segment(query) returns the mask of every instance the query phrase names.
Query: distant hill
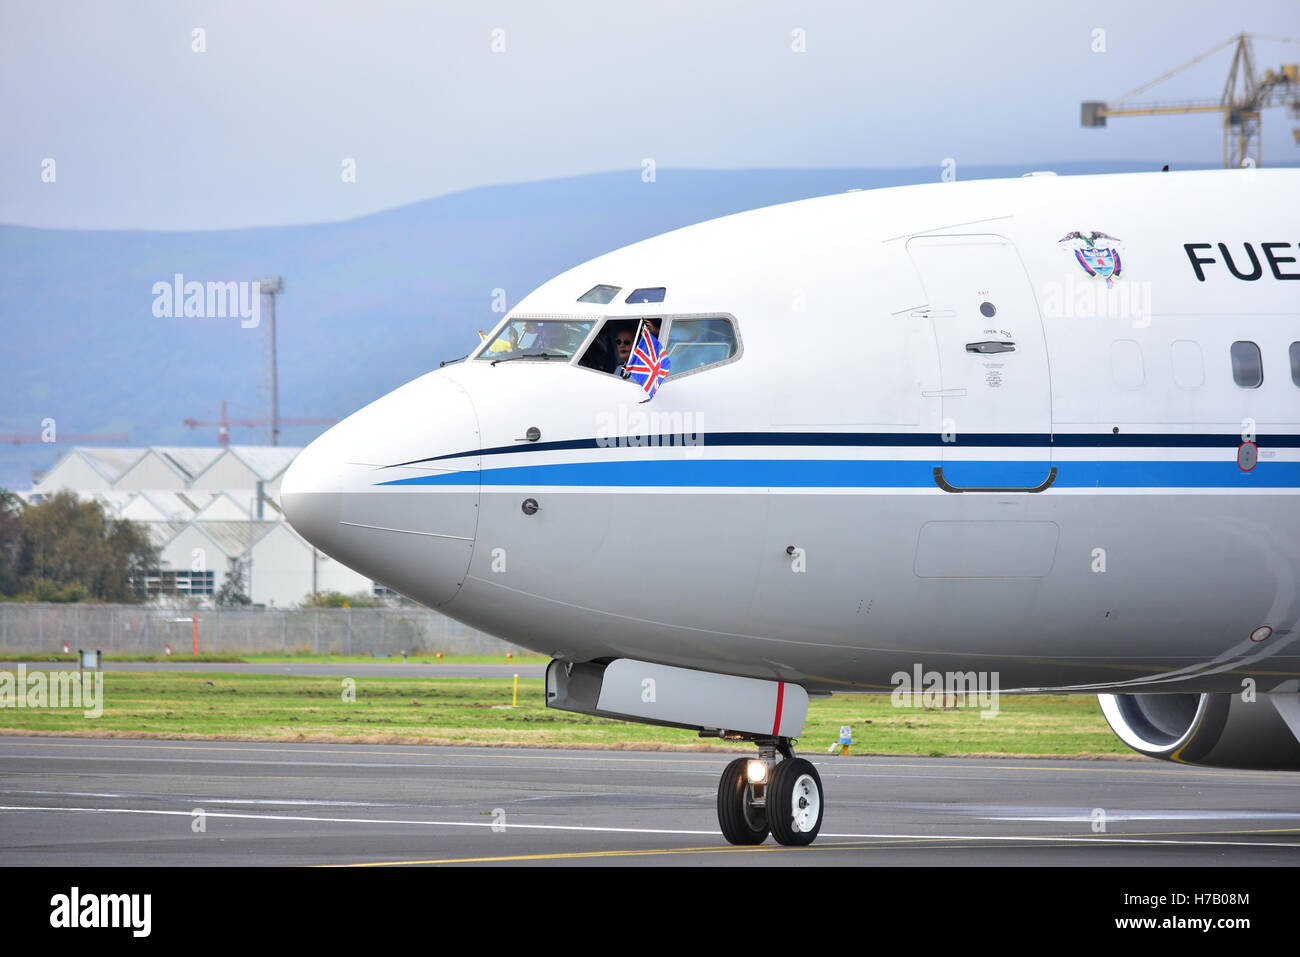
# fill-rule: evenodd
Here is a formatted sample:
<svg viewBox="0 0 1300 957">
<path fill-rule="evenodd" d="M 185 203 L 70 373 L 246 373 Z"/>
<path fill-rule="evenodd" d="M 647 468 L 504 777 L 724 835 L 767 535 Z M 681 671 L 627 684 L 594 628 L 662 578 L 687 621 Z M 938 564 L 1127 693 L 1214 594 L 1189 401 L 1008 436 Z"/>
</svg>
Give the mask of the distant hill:
<svg viewBox="0 0 1300 957">
<path fill-rule="evenodd" d="M 231 415 L 266 415 L 267 328 L 243 329 L 237 319 L 156 318 L 152 286 L 178 274 L 199 282 L 248 280 L 279 273 L 287 285 L 277 308 L 281 415 L 337 418 L 477 344 L 476 328 L 487 328 L 500 317 L 491 311 L 493 289 L 504 288 L 510 307 L 544 280 L 591 257 L 665 231 L 739 211 L 846 190 L 936 181 L 940 170 L 930 169 L 851 169 L 718 171 L 659 169 L 656 183 L 642 183 L 639 169 L 467 190 L 343 222 L 240 230 L 175 232 L 47 230 L 0 225 L 0 323 L 6 342 L 0 353 L 0 432 L 39 431 L 42 418 L 53 417 L 62 433 L 129 433 L 132 445 L 216 444 L 215 428 L 191 432 L 182 425 L 184 418 L 217 419 L 222 398 L 231 400 Z M 0 446 L 0 487 L 29 488 L 32 470 L 51 467 L 56 450 L 48 445 Z M 1127 172 L 1160 168 L 1152 162 L 1046 164 L 958 169 L 961 180 L 1017 175 L 1032 169 L 1053 169 L 1061 173 Z M 303 446 L 321 429 L 288 428 L 281 442 Z M 237 443 L 268 441 L 265 434 L 240 428 L 231 437 Z"/>
</svg>

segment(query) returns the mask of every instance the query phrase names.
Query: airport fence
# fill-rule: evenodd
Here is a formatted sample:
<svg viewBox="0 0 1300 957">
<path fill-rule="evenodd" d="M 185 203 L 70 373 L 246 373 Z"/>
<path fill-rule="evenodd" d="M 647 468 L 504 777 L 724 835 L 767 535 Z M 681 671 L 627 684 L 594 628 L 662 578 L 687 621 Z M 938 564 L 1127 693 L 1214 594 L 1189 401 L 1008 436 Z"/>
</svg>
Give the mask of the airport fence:
<svg viewBox="0 0 1300 957">
<path fill-rule="evenodd" d="M 305 653 L 397 657 L 405 650 L 408 654 L 497 655 L 528 653 L 522 648 L 464 625 L 430 609 L 409 607 L 274 609 L 253 608 L 169 609 L 138 605 L 18 603 L 0 602 L 0 654 L 46 655 L 62 653 L 65 643 L 70 651 L 99 650 L 107 654 L 162 655 L 169 645 L 174 655 L 192 654 L 194 643 L 194 614 L 198 619 L 198 652 L 202 654 L 265 653 Z"/>
</svg>

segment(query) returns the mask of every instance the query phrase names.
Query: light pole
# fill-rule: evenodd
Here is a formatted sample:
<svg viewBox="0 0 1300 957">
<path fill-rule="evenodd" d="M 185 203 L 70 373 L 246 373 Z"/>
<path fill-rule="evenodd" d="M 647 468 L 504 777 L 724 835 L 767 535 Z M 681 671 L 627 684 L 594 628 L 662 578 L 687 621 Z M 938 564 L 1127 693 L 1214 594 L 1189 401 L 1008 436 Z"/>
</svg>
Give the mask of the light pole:
<svg viewBox="0 0 1300 957">
<path fill-rule="evenodd" d="M 260 294 L 267 296 L 269 301 L 270 386 L 270 417 L 272 433 L 272 446 L 279 446 L 280 422 L 278 402 L 278 382 L 275 304 L 277 295 L 283 293 L 284 285 L 282 276 L 274 276 L 260 280 Z"/>
</svg>

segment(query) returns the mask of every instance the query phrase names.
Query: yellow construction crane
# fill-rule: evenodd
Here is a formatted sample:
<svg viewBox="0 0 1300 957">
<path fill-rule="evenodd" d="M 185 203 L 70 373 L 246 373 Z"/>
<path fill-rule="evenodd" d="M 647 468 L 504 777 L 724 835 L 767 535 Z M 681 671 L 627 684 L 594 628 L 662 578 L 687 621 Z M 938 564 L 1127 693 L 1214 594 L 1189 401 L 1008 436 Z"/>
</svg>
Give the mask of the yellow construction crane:
<svg viewBox="0 0 1300 957">
<path fill-rule="evenodd" d="M 1104 127 L 1108 117 L 1217 112 L 1222 114 L 1224 134 L 1224 168 L 1261 165 L 1261 112 L 1269 107 L 1286 106 L 1293 118 L 1300 119 L 1300 65 L 1293 63 L 1282 65 L 1277 72 L 1269 68 L 1262 76 L 1256 75 L 1251 34 L 1242 33 L 1109 103 L 1092 101 L 1082 103 L 1082 126 L 1087 127 Z M 1236 48 L 1222 96 L 1217 100 L 1130 104 L 1130 99 L 1145 92 L 1153 86 L 1235 43 Z M 1280 42 L 1300 42 L 1296 39 L 1283 37 L 1259 37 Z M 1293 130 L 1295 141 L 1300 145 L 1300 128 Z"/>
</svg>

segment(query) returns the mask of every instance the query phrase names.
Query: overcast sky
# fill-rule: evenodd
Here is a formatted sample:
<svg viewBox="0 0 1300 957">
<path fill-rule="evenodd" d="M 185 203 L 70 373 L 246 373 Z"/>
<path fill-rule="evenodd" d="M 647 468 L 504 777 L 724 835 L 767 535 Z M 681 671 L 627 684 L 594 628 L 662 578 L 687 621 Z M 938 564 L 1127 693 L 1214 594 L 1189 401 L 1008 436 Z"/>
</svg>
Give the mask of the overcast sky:
<svg viewBox="0 0 1300 957">
<path fill-rule="evenodd" d="M 1079 128 L 1079 101 L 1113 99 L 1242 31 L 1300 38 L 1300 4 L 1293 0 L 1192 0 L 1099 4 L 1023 0 L 985 3 L 939 0 L 812 2 L 471 2 L 19 2 L 0 0 L 0 222 L 51 227 L 203 229 L 341 219 L 469 187 L 619 169 L 638 177 L 645 157 L 664 167 L 875 167 L 956 165 L 1011 163 L 1037 169 L 1054 160 L 1127 159 L 1213 163 L 1220 161 L 1222 135 L 1217 114 L 1112 120 L 1107 130 Z M 1150 92 L 1149 99 L 1218 98 L 1232 54 L 1226 49 Z M 1298 124 L 1278 108 L 1264 115 L 1264 164 L 1300 162 L 1291 131 Z M 1260 39 L 1254 45 L 1259 68 L 1300 60 L 1300 45 Z M 355 163 L 355 182 L 345 182 L 347 160 Z"/>
</svg>

